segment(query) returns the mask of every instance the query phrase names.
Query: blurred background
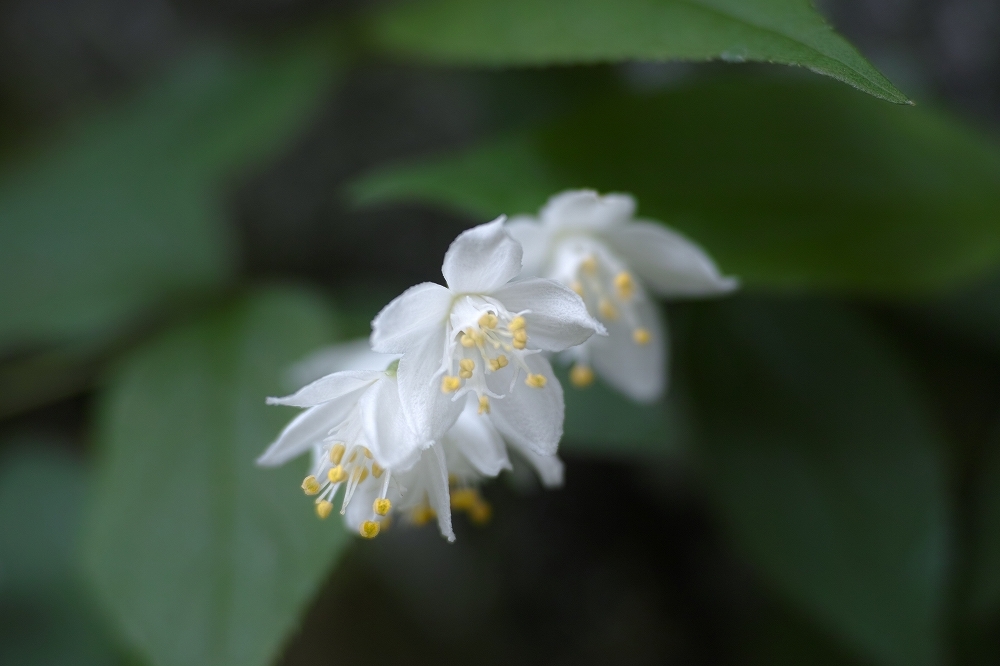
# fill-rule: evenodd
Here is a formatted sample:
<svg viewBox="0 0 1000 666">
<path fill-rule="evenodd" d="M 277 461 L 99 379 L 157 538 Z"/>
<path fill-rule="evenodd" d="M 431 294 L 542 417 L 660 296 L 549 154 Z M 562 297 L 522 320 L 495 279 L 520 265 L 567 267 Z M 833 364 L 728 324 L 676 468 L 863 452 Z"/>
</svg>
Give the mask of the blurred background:
<svg viewBox="0 0 1000 666">
<path fill-rule="evenodd" d="M 875 68 L 815 24 L 807 2 L 679 3 L 737 15 L 739 26 L 680 14 L 640 39 L 600 13 L 612 5 L 645 17 L 646 3 L 497 2 L 264 0 L 5 0 L 0 12 L 0 664 L 120 664 L 533 663 L 930 665 L 1000 663 L 1000 43 L 1000 4 L 991 0 L 824 0 L 817 9 Z M 367 543 L 316 517 L 299 490 L 300 465 L 260 472 L 251 463 L 293 414 L 262 401 L 291 388 L 286 369 L 319 347 L 368 334 L 369 319 L 392 297 L 417 281 L 439 281 L 442 256 L 457 232 L 501 214 L 529 213 L 566 186 L 633 192 L 641 213 L 686 232 L 745 286 L 733 299 L 665 304 L 672 337 L 670 395 L 652 407 L 636 406 L 602 386 L 567 392 L 566 487 L 550 492 L 518 469 L 483 487 L 494 518 L 479 526 L 458 515 L 454 545 L 433 530 L 397 527 Z M 749 26 L 770 22 L 791 35 L 755 37 Z"/>
</svg>

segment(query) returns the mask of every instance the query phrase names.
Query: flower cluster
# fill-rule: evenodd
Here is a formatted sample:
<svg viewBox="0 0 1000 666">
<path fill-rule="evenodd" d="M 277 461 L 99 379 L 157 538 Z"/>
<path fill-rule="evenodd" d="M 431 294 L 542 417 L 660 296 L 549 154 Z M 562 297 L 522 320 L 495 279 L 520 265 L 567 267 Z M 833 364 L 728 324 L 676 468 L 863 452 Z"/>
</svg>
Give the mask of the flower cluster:
<svg viewBox="0 0 1000 666">
<path fill-rule="evenodd" d="M 393 513 L 419 525 L 435 518 L 442 534 L 452 541 L 451 509 L 466 511 L 474 523 L 488 520 L 491 507 L 477 494 L 478 483 L 511 467 L 509 451 L 532 466 L 547 487 L 562 484 L 562 464 L 555 453 L 563 432 L 564 395 L 547 357 L 561 353 L 576 360 L 570 381 L 581 386 L 592 382 L 594 367 L 613 385 L 638 400 L 654 399 L 662 390 L 664 370 L 663 332 L 655 306 L 645 294 L 644 281 L 660 294 L 706 294 L 731 290 L 735 282 L 720 276 L 709 258 L 693 244 L 657 225 L 631 221 L 634 204 L 629 197 L 581 191 L 555 196 L 541 212 L 541 222 L 521 217 L 506 225 L 503 217 L 460 234 L 446 253 L 442 269 L 445 286 L 429 282 L 414 286 L 388 304 L 373 321 L 369 344 L 350 343 L 323 353 L 305 365 L 308 373 L 320 366 L 329 372 L 289 397 L 268 399 L 269 403 L 304 408 L 257 461 L 262 466 L 276 466 L 311 450 L 313 457 L 311 472 L 302 483 L 303 492 L 315 497 L 316 514 L 325 519 L 337 504 L 347 523 L 364 537 L 375 537 Z"/>
</svg>

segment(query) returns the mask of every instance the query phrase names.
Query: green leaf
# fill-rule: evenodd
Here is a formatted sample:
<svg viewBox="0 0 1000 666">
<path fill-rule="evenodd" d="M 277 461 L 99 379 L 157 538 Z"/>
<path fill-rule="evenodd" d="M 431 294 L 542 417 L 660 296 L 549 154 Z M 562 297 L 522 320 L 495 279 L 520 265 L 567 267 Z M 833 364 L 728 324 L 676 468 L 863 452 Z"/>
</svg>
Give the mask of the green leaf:
<svg viewBox="0 0 1000 666">
<path fill-rule="evenodd" d="M 337 519 L 320 522 L 299 488 L 306 464 L 291 464 L 278 470 L 257 468 L 253 462 L 294 413 L 264 404 L 265 397 L 278 393 L 286 366 L 333 337 L 330 316 L 323 302 L 291 289 L 260 292 L 227 310 L 174 329 L 136 351 L 112 377 L 101 406 L 97 440 L 102 448 L 96 498 L 87 524 L 86 559 L 89 576 L 131 641 L 157 665 L 263 665 L 271 662 L 334 561 L 351 539 Z"/>
<path fill-rule="evenodd" d="M 779 592 L 827 626 L 845 642 L 883 664 L 928 665 L 941 663 L 942 622 L 949 530 L 942 440 L 923 400 L 890 343 L 850 311 L 829 305 L 742 298 L 696 308 L 686 356 L 696 418 L 697 445 L 707 482 L 736 540 Z"/>
<path fill-rule="evenodd" d="M 79 461 L 65 451 L 65 443 L 34 435 L 3 443 L 6 448 L 0 464 L 0 663 L 24 666 L 91 666 L 121 664 L 123 660 L 80 582 L 76 565 L 82 502 L 84 498 L 86 471 Z"/>
<path fill-rule="evenodd" d="M 5 166 L 0 180 L 0 311 L 0 353 L 11 347 L 59 344 L 89 336 L 105 335 L 183 295 L 220 289 L 234 274 L 234 243 L 216 197 L 221 179 L 267 155 L 292 136 L 315 107 L 329 77 L 329 60 L 310 48 L 255 57 L 234 53 L 204 53 L 186 60 L 156 86 L 56 133 L 40 151 Z"/>
<path fill-rule="evenodd" d="M 409 197 L 452 205 L 487 219 L 500 213 L 534 212 L 550 194 L 569 188 L 590 187 L 605 191 L 627 191 L 637 196 L 640 214 L 672 225 L 706 247 L 726 272 L 741 277 L 746 287 L 812 288 L 891 293 L 936 289 L 983 274 L 1000 261 L 1000 154 L 992 142 L 929 110 L 885 105 L 828 85 L 807 85 L 786 81 L 742 82 L 723 80 L 650 96 L 621 96 L 540 129 L 498 140 L 468 151 L 372 175 L 353 185 L 353 195 L 360 204 Z"/>
<path fill-rule="evenodd" d="M 857 52 L 851 44 L 832 30 L 808 0 L 428 0 L 392 5 L 375 16 L 371 29 L 375 43 L 390 50 L 443 63 L 481 66 L 616 62 L 626 60 L 724 60 L 728 62 L 757 61 L 801 66 L 832 77 L 879 98 L 898 103 L 908 102 L 907 98 Z"/>
</svg>

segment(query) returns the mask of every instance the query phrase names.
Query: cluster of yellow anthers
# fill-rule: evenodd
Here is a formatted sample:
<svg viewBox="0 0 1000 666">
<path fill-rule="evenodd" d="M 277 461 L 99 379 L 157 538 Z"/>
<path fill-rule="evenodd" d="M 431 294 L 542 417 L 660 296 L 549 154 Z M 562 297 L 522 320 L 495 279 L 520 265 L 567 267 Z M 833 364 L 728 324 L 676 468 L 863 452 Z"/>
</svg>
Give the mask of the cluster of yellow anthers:
<svg viewBox="0 0 1000 666">
<path fill-rule="evenodd" d="M 475 488 L 469 487 L 463 487 L 461 488 L 452 488 L 450 495 L 450 503 L 453 510 L 460 511 L 465 511 L 472 522 L 478 525 L 486 524 L 490 519 L 492 515 L 492 509 L 489 503 L 484 500 Z"/>
<path fill-rule="evenodd" d="M 604 322 L 613 322 L 624 316 L 632 329 L 632 339 L 635 344 L 646 345 L 651 341 L 651 335 L 648 329 L 637 325 L 638 319 L 629 305 L 636 293 L 636 284 L 631 274 L 626 271 L 620 271 L 611 276 L 609 289 L 606 281 L 609 273 L 603 270 L 597 257 L 591 254 L 580 263 L 577 278 L 570 286 L 584 300 L 590 312 L 595 313 Z M 594 382 L 594 373 L 591 366 L 578 362 L 570 371 L 570 380 L 573 385 L 580 388 L 588 386 Z"/>
<path fill-rule="evenodd" d="M 503 351 L 514 354 L 525 349 L 528 340 L 527 325 L 523 316 L 515 316 L 504 326 L 500 326 L 500 319 L 492 312 L 487 312 L 478 318 L 477 327 L 470 326 L 459 334 L 459 342 L 464 349 L 478 351 L 480 360 L 492 373 L 508 366 L 510 362 L 506 354 L 498 352 Z M 442 378 L 441 389 L 443 393 L 452 393 L 461 388 L 464 380 L 472 380 L 476 369 L 476 360 L 466 357 L 459 360 L 459 375 L 447 375 Z M 522 366 L 526 373 L 525 383 L 532 388 L 544 388 L 547 382 L 545 375 L 530 373 L 519 357 L 515 356 L 515 360 Z M 490 413 L 490 404 L 488 396 L 479 394 L 479 414 Z"/>
<path fill-rule="evenodd" d="M 332 500 L 341 484 L 346 483 L 346 488 L 340 513 L 344 514 L 358 486 L 370 477 L 382 480 L 382 491 L 373 503 L 373 519 L 364 521 L 360 527 L 360 535 L 367 538 L 374 538 L 379 533 L 380 524 L 375 515 L 385 517 L 391 509 L 391 502 L 386 496 L 391 476 L 373 459 L 369 448 L 354 445 L 345 462 L 346 444 L 337 441 L 329 447 L 328 456 L 329 464 L 326 474 L 326 478 L 322 483 L 312 474 L 304 479 L 301 487 L 307 495 L 318 495 L 316 502 L 316 513 L 322 519 L 328 518 L 333 508 Z"/>
</svg>

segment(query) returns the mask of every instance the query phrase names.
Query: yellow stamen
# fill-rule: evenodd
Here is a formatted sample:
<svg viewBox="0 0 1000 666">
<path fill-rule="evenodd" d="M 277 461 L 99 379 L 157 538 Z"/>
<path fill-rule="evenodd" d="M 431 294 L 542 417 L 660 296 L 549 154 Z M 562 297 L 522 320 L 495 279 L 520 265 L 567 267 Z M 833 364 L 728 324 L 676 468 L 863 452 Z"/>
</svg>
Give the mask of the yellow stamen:
<svg viewBox="0 0 1000 666">
<path fill-rule="evenodd" d="M 463 332 L 460 337 L 460 343 L 463 347 L 468 348 L 475 346 L 475 340 L 469 335 Z"/>
<path fill-rule="evenodd" d="M 516 349 L 521 350 L 525 349 L 526 345 L 525 341 L 514 340 L 511 345 Z"/>
<path fill-rule="evenodd" d="M 337 465 L 328 471 L 328 478 L 331 483 L 338 483 L 345 480 L 347 478 L 347 474 L 341 465 Z"/>
<path fill-rule="evenodd" d="M 459 363 L 460 370 L 459 375 L 462 379 L 470 379 L 473 375 L 473 371 L 476 363 L 471 359 L 461 359 Z"/>
<path fill-rule="evenodd" d="M 508 361 L 505 355 L 500 355 L 494 359 L 489 359 L 489 364 L 492 371 L 496 371 L 507 366 L 508 365 Z"/>
<path fill-rule="evenodd" d="M 387 515 L 391 508 L 391 501 L 386 498 L 379 498 L 374 501 L 373 505 L 373 509 L 375 513 L 381 516 Z"/>
<path fill-rule="evenodd" d="M 590 255 L 581 262 L 580 267 L 585 273 L 592 275 L 596 272 L 598 263 L 596 258 L 594 255 Z"/>
<path fill-rule="evenodd" d="M 362 447 L 362 453 L 363 453 L 365 457 L 370 459 L 372 458 L 372 454 L 370 450 L 366 447 Z"/>
<path fill-rule="evenodd" d="M 320 519 L 324 519 L 328 517 L 332 510 L 333 506 L 331 502 L 324 500 L 317 503 L 315 509 L 317 514 Z"/>
<path fill-rule="evenodd" d="M 528 338 L 526 331 L 523 328 L 514 332 L 513 337 L 513 343 L 514 348 L 519 349 L 524 349 Z"/>
<path fill-rule="evenodd" d="M 451 376 L 446 376 L 442 378 L 441 389 L 443 393 L 450 393 L 456 391 L 461 385 L 461 381 L 459 377 Z"/>
<path fill-rule="evenodd" d="M 474 345 L 478 345 L 484 343 L 486 339 L 485 334 L 480 330 L 469 328 L 465 332 L 466 336 L 472 339 Z"/>
<path fill-rule="evenodd" d="M 361 525 L 359 531 L 361 536 L 368 539 L 374 538 L 379 534 L 380 527 L 379 523 L 375 521 L 364 521 Z"/>
<path fill-rule="evenodd" d="M 330 462 L 335 465 L 339 465 L 345 452 L 346 448 L 345 444 L 341 443 L 336 443 L 330 448 L 329 455 Z"/>
<path fill-rule="evenodd" d="M 485 525 L 490 521 L 492 514 L 491 505 L 485 501 L 481 500 L 468 509 L 468 514 L 471 521 L 477 525 Z"/>
<path fill-rule="evenodd" d="M 377 463 L 373 461 L 371 468 L 371 473 L 374 478 L 380 478 L 383 473 L 384 473 L 384 469 Z"/>
<path fill-rule="evenodd" d="M 636 344 L 641 345 L 645 345 L 649 343 L 651 339 L 651 334 L 647 329 L 643 328 L 638 328 L 633 331 L 633 339 Z"/>
<path fill-rule="evenodd" d="M 623 271 L 614 277 L 614 284 L 616 288 L 619 298 L 623 300 L 627 300 L 631 298 L 634 293 L 634 289 L 635 285 L 629 273 Z"/>
<path fill-rule="evenodd" d="M 571 383 L 578 388 L 584 388 L 590 386 L 594 380 L 594 373 L 591 367 L 583 364 L 575 364 L 570 371 L 569 375 Z"/>
<path fill-rule="evenodd" d="M 580 296 L 583 297 L 584 293 L 584 288 L 581 282 L 575 280 L 571 285 L 571 289 Z"/>
<path fill-rule="evenodd" d="M 612 321 L 618 319 L 618 312 L 608 299 L 600 299 L 598 306 L 599 313 L 604 319 Z"/>
<path fill-rule="evenodd" d="M 361 483 L 366 479 L 368 475 L 368 471 L 366 467 L 356 467 L 351 474 L 353 476 L 356 483 Z"/>
<path fill-rule="evenodd" d="M 479 398 L 478 414 L 488 414 L 490 411 L 490 402 L 488 396 L 482 395 Z"/>
<path fill-rule="evenodd" d="M 482 501 L 476 489 L 472 488 L 460 488 L 452 490 L 450 498 L 452 508 L 456 510 L 469 510 L 478 503 Z"/>
<path fill-rule="evenodd" d="M 486 313 L 481 316 L 478 321 L 479 326 L 483 328 L 494 329 L 498 323 L 498 319 L 495 315 L 490 313 Z"/>
<path fill-rule="evenodd" d="M 309 475 L 302 481 L 301 487 L 306 495 L 314 495 L 318 493 L 320 489 L 320 485 L 315 476 Z"/>
<path fill-rule="evenodd" d="M 436 513 L 429 505 L 425 504 L 424 505 L 414 508 L 411 514 L 411 519 L 414 524 L 418 526 L 425 525 L 436 517 Z"/>
<path fill-rule="evenodd" d="M 523 316 L 518 316 L 512 319 L 508 325 L 508 330 L 512 332 L 525 328 L 526 324 L 525 320 Z"/>
<path fill-rule="evenodd" d="M 543 388 L 546 386 L 547 380 L 545 376 L 540 374 L 528 374 L 526 378 L 525 383 L 529 386 L 535 388 Z"/>
</svg>

